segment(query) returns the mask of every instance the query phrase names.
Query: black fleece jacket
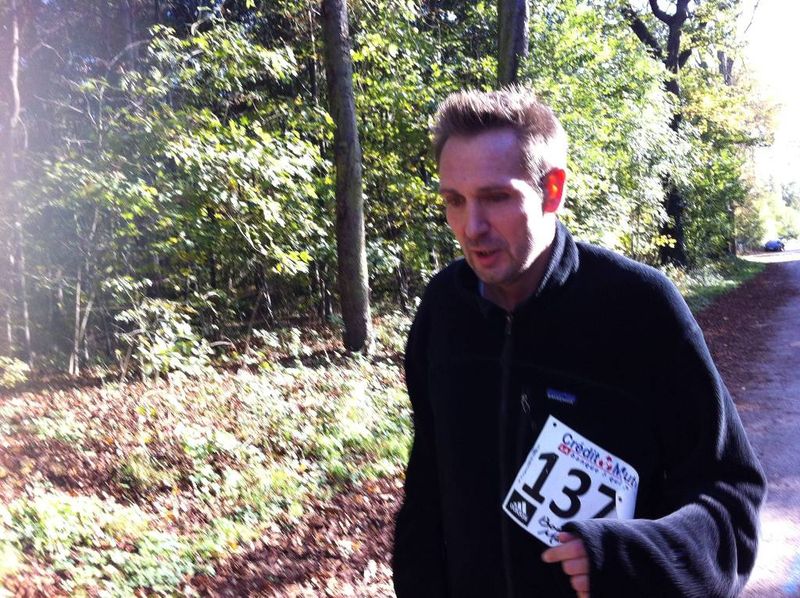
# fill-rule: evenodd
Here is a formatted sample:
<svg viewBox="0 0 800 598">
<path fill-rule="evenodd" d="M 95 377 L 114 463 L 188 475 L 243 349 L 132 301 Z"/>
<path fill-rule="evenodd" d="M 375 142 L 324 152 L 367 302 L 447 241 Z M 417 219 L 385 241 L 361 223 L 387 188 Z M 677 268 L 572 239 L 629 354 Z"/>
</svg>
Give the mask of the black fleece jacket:
<svg viewBox="0 0 800 598">
<path fill-rule="evenodd" d="M 765 478 L 745 435 L 738 414 L 708 352 L 701 332 L 676 288 L 658 271 L 597 247 L 574 242 L 566 229 L 559 223 L 550 262 L 537 292 L 510 314 L 480 296 L 477 278 L 463 259 L 455 262 L 434 277 L 428 286 L 413 325 L 406 350 L 406 378 L 414 413 L 414 440 L 407 472 L 405 501 L 397 519 L 393 565 L 397 598 L 452 597 L 543 597 L 575 595 L 559 565 L 544 564 L 539 557 L 546 547 L 513 522 L 502 510 L 502 501 L 549 414 L 635 467 L 640 477 L 635 516 L 632 520 L 592 519 L 566 525 L 583 539 L 591 560 L 591 597 L 727 597 L 739 594 L 752 568 L 756 555 L 758 510 L 765 494 Z M 573 403 L 552 400 L 550 388 L 559 389 L 575 399 Z"/>
</svg>

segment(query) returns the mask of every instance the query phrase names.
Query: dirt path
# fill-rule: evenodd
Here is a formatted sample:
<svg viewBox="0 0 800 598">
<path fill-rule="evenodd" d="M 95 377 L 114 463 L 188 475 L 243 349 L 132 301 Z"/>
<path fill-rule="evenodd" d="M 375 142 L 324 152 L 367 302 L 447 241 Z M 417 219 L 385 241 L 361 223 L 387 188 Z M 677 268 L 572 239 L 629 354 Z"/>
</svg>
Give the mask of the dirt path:
<svg viewBox="0 0 800 598">
<path fill-rule="evenodd" d="M 747 598 L 775 598 L 800 596 L 800 453 L 800 312 L 800 250 L 780 254 L 753 256 L 756 260 L 770 262 L 766 272 L 710 307 L 699 318 L 712 351 L 735 399 L 748 434 L 766 471 L 768 480 L 768 499 L 762 514 L 761 544 L 755 570 L 743 595 Z"/>
</svg>

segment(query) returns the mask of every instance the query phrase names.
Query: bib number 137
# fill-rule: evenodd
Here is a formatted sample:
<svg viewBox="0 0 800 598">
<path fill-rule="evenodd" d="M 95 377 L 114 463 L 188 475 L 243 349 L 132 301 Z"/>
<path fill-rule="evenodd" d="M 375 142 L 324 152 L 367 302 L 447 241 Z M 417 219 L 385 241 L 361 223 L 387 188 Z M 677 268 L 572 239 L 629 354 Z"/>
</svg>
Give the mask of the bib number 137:
<svg viewBox="0 0 800 598">
<path fill-rule="evenodd" d="M 503 508 L 512 519 L 535 537 L 551 547 L 558 544 L 557 535 L 566 522 L 594 518 L 628 518 L 633 517 L 639 474 L 629 465 L 579 434 L 555 418 L 550 416 L 526 459 L 504 501 Z"/>
</svg>

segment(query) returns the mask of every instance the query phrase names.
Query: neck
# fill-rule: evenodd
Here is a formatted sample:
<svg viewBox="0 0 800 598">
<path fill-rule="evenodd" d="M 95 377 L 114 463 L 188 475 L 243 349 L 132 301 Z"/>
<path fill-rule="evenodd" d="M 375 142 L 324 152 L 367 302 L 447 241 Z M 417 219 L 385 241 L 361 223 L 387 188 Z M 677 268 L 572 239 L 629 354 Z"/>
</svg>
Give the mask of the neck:
<svg viewBox="0 0 800 598">
<path fill-rule="evenodd" d="M 513 312 L 520 304 L 537 291 L 542 280 L 553 249 L 551 243 L 534 261 L 528 269 L 516 280 L 506 284 L 482 284 L 481 293 L 483 297 L 509 312 Z"/>
</svg>

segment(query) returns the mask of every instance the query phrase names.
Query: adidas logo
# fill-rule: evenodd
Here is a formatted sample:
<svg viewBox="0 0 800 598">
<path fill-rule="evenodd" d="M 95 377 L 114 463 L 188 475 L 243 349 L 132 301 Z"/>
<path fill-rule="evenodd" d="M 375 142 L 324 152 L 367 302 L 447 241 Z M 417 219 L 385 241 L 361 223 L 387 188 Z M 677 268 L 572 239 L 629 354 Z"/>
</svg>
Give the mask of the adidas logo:
<svg viewBox="0 0 800 598">
<path fill-rule="evenodd" d="M 514 492 L 514 495 L 509 500 L 506 507 L 509 512 L 526 525 L 529 523 L 533 513 L 532 505 L 522 498 L 518 493 Z"/>
<path fill-rule="evenodd" d="M 525 521 L 528 516 L 528 511 L 526 503 L 520 501 L 516 501 L 509 504 L 509 509 L 516 514 L 518 518 Z"/>
</svg>

